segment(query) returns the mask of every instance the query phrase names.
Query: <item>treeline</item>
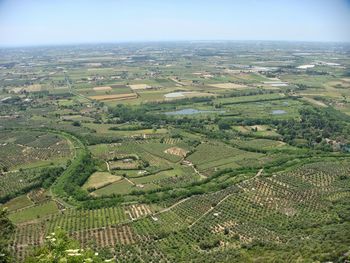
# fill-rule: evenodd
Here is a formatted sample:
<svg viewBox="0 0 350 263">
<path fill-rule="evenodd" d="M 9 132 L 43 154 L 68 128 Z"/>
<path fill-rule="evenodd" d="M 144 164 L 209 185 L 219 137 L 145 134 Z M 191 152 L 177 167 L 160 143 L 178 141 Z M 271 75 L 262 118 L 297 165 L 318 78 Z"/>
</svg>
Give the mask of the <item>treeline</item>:
<svg viewBox="0 0 350 263">
<path fill-rule="evenodd" d="M 80 204 L 79 208 L 88 209 L 95 209 L 107 207 L 110 207 L 118 205 L 124 202 L 125 202 L 125 200 L 123 196 L 113 194 L 113 195 L 106 197 L 105 196 L 99 197 L 92 197 L 88 200 L 86 200 Z"/>
<path fill-rule="evenodd" d="M 77 166 L 75 166 L 73 171 L 71 171 L 71 176 L 69 176 L 65 182 L 64 189 L 66 193 L 70 196 L 74 197 L 76 200 L 80 201 L 85 200 L 89 198 L 87 191 L 83 190 L 81 187 L 86 181 L 92 173 L 96 171 L 95 164 L 90 154 L 85 154 Z"/>
<path fill-rule="evenodd" d="M 109 130 L 122 131 L 134 131 L 146 129 L 152 129 L 154 126 L 146 124 L 142 124 L 144 125 L 128 125 L 124 127 L 125 126 L 114 126 L 109 128 Z"/>
<path fill-rule="evenodd" d="M 106 136 L 108 135 L 100 136 L 92 134 L 74 134 L 76 137 L 83 141 L 87 145 L 94 145 L 106 143 L 107 144 L 114 143 L 118 143 L 123 141 L 123 138 L 118 137 L 114 136 Z"/>
<path fill-rule="evenodd" d="M 63 174 L 56 182 L 53 187 L 54 192 L 58 195 L 62 197 L 67 198 L 71 197 L 77 201 L 81 201 L 86 200 L 90 198 L 87 191 L 83 190 L 81 187 L 86 181 L 92 173 L 96 171 L 95 162 L 92 158 L 90 153 L 84 151 L 80 156 L 71 163 L 68 164 L 68 168 Z"/>
<path fill-rule="evenodd" d="M 256 102 L 273 101 L 281 100 L 285 100 L 289 98 L 290 97 L 281 97 L 279 98 L 264 98 L 266 99 L 261 98 L 257 99 L 244 101 L 228 102 L 224 102 L 219 105 L 227 105 L 242 104 L 246 104 Z"/>
<path fill-rule="evenodd" d="M 251 90 L 236 90 L 227 95 L 220 96 L 223 97 L 236 97 L 249 96 L 258 95 L 269 94 L 278 93 L 281 91 L 277 90 L 268 90 L 260 89 L 256 90 L 255 89 Z"/>
</svg>

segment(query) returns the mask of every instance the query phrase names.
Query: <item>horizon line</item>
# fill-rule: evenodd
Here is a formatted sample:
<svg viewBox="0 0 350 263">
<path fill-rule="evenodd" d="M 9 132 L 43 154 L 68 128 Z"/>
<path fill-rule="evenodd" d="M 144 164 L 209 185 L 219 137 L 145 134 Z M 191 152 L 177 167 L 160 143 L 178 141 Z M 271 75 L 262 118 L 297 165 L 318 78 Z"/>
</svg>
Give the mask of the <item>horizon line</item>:
<svg viewBox="0 0 350 263">
<path fill-rule="evenodd" d="M 258 39 L 204 39 L 188 40 L 185 39 L 181 40 L 131 40 L 109 41 L 103 41 L 99 42 L 95 41 L 76 42 L 56 43 L 31 44 L 23 44 L 3 45 L 0 43 L 0 49 L 21 48 L 28 48 L 51 47 L 77 46 L 100 45 L 108 45 L 125 44 L 129 44 L 140 43 L 138 44 L 147 43 L 175 43 L 182 42 L 186 43 L 195 42 L 205 42 L 209 43 L 220 42 L 274 42 L 297 43 L 312 43 L 317 44 L 315 43 L 326 44 L 350 44 L 350 40 L 272 40 L 264 39 L 266 40 Z"/>
</svg>

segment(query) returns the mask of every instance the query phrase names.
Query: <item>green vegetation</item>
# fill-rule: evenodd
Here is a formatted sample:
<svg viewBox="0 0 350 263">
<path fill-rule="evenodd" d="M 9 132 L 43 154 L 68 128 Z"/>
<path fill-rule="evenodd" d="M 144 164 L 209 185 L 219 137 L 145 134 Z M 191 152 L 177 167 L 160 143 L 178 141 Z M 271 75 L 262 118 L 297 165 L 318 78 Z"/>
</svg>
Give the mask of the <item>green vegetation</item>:
<svg viewBox="0 0 350 263">
<path fill-rule="evenodd" d="M 36 250 L 33 256 L 27 258 L 24 262 L 30 263 L 34 263 L 39 261 L 46 262 L 65 262 L 69 263 L 88 262 L 103 262 L 103 258 L 100 257 L 98 252 L 95 252 L 91 249 L 80 249 L 77 241 L 70 238 L 64 232 L 60 231 L 56 233 L 54 232 L 46 237 L 45 245 L 41 247 Z"/>
<path fill-rule="evenodd" d="M 327 140 L 342 141 L 347 141 L 350 133 L 349 116 L 346 115 L 331 109 L 319 109 L 305 108 L 300 110 L 301 120 L 299 121 L 290 121 L 282 122 L 278 127 L 278 132 L 283 136 L 285 141 L 291 144 L 306 146 L 317 148 L 321 148 L 326 151 L 332 149 L 331 145 L 329 144 Z"/>
<path fill-rule="evenodd" d="M 9 219 L 8 217 L 8 213 L 7 209 L 0 208 L 0 261 L 3 262 L 10 262 L 12 259 L 11 254 L 8 248 L 9 248 L 12 234 L 13 235 L 15 228 L 13 224 Z"/>
<path fill-rule="evenodd" d="M 346 44 L 323 45 L 316 43 L 262 43 L 258 45 L 251 43 L 183 43 L 161 43 L 124 45 L 48 48 L 44 56 L 35 49 L 7 50 L 0 57 L 0 199 L 2 209 L 0 244 L 7 261 L 25 262 L 81 262 L 110 260 L 123 262 L 347 262 L 350 252 L 349 189 L 350 183 L 349 54 Z M 339 65 L 322 63 L 336 57 Z M 303 69 L 298 66 L 316 64 L 312 69 Z"/>
</svg>

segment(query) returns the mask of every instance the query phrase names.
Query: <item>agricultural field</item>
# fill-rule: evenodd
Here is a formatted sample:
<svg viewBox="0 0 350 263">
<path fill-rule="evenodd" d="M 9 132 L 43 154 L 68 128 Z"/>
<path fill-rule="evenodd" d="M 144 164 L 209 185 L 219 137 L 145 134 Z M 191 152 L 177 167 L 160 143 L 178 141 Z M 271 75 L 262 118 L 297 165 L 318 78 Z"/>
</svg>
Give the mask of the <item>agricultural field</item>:
<svg viewBox="0 0 350 263">
<path fill-rule="evenodd" d="M 64 137 L 50 133 L 46 134 L 41 132 L 27 132 L 22 131 L 18 132 L 4 132 L 0 133 L 1 142 L 0 147 L 0 167 L 5 171 L 14 170 L 21 167 L 33 167 L 42 165 L 49 162 L 64 162 L 70 157 L 71 157 L 74 151 L 68 141 Z"/>
<path fill-rule="evenodd" d="M 16 197 L 9 201 L 4 204 L 3 203 L 3 207 L 6 207 L 10 210 L 8 211 L 13 211 L 17 210 L 30 206 L 34 204 L 28 197 L 27 195 L 23 195 Z"/>
<path fill-rule="evenodd" d="M 262 42 L 258 45 L 248 42 L 150 43 L 48 47 L 45 57 L 32 48 L 0 51 L 0 209 L 5 209 L 8 217 L 15 227 L 9 242 L 9 248 L 16 262 L 22 262 L 44 243 L 47 236 L 62 231 L 76 240 L 82 249 L 90 248 L 102 255 L 107 254 L 118 262 L 347 262 L 350 251 L 349 229 L 350 153 L 349 46 L 345 44 L 288 43 Z"/>
</svg>

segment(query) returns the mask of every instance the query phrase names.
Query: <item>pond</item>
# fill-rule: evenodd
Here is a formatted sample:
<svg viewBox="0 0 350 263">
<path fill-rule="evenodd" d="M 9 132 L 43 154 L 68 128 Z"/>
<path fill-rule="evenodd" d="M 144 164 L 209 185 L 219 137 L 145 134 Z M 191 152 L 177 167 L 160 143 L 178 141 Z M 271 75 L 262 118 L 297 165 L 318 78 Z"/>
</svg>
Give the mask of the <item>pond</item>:
<svg viewBox="0 0 350 263">
<path fill-rule="evenodd" d="M 183 109 L 175 111 L 169 112 L 165 112 L 166 115 L 190 115 L 204 113 L 223 113 L 226 111 L 217 111 L 203 110 L 199 110 L 191 108 L 186 108 L 188 109 Z"/>
<path fill-rule="evenodd" d="M 288 113 L 287 112 L 283 110 L 273 110 L 272 113 L 274 115 L 280 115 Z"/>
</svg>

